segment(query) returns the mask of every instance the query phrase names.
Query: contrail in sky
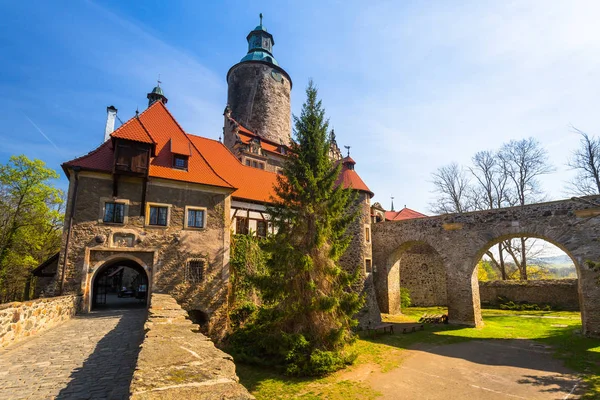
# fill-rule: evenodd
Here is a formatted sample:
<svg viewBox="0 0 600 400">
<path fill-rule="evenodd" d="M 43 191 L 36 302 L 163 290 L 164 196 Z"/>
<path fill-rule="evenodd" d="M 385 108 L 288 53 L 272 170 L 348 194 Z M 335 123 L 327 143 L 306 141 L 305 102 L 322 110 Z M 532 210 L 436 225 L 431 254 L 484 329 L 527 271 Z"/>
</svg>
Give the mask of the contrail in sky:
<svg viewBox="0 0 600 400">
<path fill-rule="evenodd" d="M 24 115 L 27 119 L 39 132 L 49 143 L 53 145 L 56 150 L 60 151 L 60 150 L 56 145 L 40 128 L 25 114 Z"/>
</svg>

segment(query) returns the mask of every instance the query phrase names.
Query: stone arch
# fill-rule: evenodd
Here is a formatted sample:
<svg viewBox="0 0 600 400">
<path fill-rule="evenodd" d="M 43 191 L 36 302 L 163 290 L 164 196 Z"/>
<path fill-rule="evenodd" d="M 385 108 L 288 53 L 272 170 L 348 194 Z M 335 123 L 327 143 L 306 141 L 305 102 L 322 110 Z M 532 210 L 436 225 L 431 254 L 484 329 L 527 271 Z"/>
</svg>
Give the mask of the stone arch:
<svg viewBox="0 0 600 400">
<path fill-rule="evenodd" d="M 420 302 L 426 301 L 431 305 L 435 303 L 445 303 L 446 291 L 446 269 L 444 260 L 438 249 L 424 239 L 411 239 L 403 242 L 384 260 L 382 265 L 375 271 L 377 300 L 382 313 L 397 314 L 401 312 L 400 299 L 400 290 L 403 269 L 407 274 L 415 275 L 404 280 Z M 427 265 L 427 270 L 422 269 L 423 264 Z"/>
<path fill-rule="evenodd" d="M 467 256 L 466 272 L 465 276 L 469 277 L 470 290 L 465 290 L 466 288 L 463 282 L 448 283 L 449 298 L 452 298 L 448 305 L 449 318 L 451 322 L 462 323 L 469 325 L 482 326 L 481 307 L 479 295 L 479 289 L 476 266 L 479 261 L 488 249 L 493 246 L 504 240 L 514 239 L 524 237 L 533 238 L 543 240 L 557 247 L 565 253 L 574 263 L 578 278 L 581 276 L 581 267 L 579 261 L 570 248 L 555 237 L 547 232 L 535 233 L 531 231 L 518 231 L 520 232 L 505 233 L 495 236 L 491 239 L 475 242 L 475 250 L 470 257 Z M 583 312 L 584 308 L 581 285 L 579 285 L 579 296 L 580 308 L 582 311 L 582 322 L 584 319 Z"/>
<path fill-rule="evenodd" d="M 88 270 L 88 278 L 86 281 L 86 287 L 84 293 L 84 311 L 88 312 L 92 310 L 96 287 L 97 280 L 107 268 L 117 265 L 122 265 L 133 269 L 145 275 L 147 283 L 146 306 L 149 306 L 150 298 L 152 291 L 153 282 L 152 277 L 152 269 L 143 261 L 139 258 L 129 254 L 123 253 L 119 253 L 108 257 L 98 262 Z"/>
</svg>

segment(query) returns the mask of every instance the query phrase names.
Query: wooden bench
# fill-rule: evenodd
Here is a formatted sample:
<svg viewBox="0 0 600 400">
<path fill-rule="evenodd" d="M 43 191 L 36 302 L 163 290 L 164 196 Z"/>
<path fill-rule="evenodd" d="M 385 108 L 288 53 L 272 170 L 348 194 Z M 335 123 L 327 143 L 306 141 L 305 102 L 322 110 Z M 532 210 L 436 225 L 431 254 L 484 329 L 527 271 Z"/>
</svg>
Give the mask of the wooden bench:
<svg viewBox="0 0 600 400">
<path fill-rule="evenodd" d="M 372 327 L 371 326 L 367 328 L 367 330 L 370 334 L 374 336 L 377 332 L 377 331 L 381 331 L 384 333 L 388 333 L 388 332 L 392 334 L 394 333 L 394 325 L 392 324 L 379 324 L 379 325 Z"/>
</svg>

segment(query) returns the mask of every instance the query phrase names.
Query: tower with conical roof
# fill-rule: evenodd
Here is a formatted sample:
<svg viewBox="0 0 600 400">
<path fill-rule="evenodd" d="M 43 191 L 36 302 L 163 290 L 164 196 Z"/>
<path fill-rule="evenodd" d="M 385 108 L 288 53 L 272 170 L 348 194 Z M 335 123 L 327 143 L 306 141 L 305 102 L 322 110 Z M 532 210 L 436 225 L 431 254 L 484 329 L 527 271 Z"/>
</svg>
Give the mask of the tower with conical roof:
<svg viewBox="0 0 600 400">
<path fill-rule="evenodd" d="M 228 94 L 228 107 L 231 117 L 245 128 L 263 138 L 276 143 L 289 144 L 291 135 L 291 119 L 290 96 L 292 82 L 286 71 L 280 67 L 273 54 L 274 41 L 272 36 L 263 25 L 261 13 L 260 22 L 247 36 L 248 48 L 248 53 L 227 72 Z M 230 149 L 236 139 L 225 132 L 225 143 Z"/>
</svg>

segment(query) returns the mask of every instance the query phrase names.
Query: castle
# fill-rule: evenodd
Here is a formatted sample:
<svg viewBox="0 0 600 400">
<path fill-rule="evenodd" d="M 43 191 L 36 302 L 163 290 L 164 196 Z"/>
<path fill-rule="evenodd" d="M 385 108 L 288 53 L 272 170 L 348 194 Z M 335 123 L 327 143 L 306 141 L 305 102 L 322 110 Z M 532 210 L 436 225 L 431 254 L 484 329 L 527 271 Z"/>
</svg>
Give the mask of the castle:
<svg viewBox="0 0 600 400">
<path fill-rule="evenodd" d="M 223 142 L 187 133 L 166 107 L 168 100 L 160 84 L 147 94 L 148 108 L 114 129 L 117 111 L 113 106 L 108 107 L 104 143 L 86 155 L 64 163 L 62 167 L 69 180 L 65 225 L 60 253 L 37 269 L 38 289 L 46 295 L 81 293 L 84 313 L 102 305 L 118 292 L 120 296 L 130 295 L 130 288 L 140 301 L 145 301 L 152 292 L 170 293 L 187 309 L 199 317 L 205 330 L 212 337 L 218 339 L 227 331 L 227 307 L 231 234 L 239 233 L 265 236 L 273 230 L 266 209 L 288 150 L 291 138 L 290 94 L 293 81 L 273 56 L 274 37 L 263 27 L 262 22 L 247 35 L 248 53 L 227 72 L 228 104 L 224 113 Z M 366 290 L 370 306 L 358 317 L 363 324 L 379 317 L 371 275 L 373 271 L 371 236 L 372 211 L 370 202 L 373 194 L 355 171 L 355 163 L 350 156 L 342 157 L 332 132 L 330 138 L 330 156 L 343 164 L 338 183 L 357 192 L 356 206 L 360 208 L 360 215 L 349 231 L 353 240 L 340 262 L 350 270 L 359 269 L 362 280 L 357 290 Z"/>
</svg>

